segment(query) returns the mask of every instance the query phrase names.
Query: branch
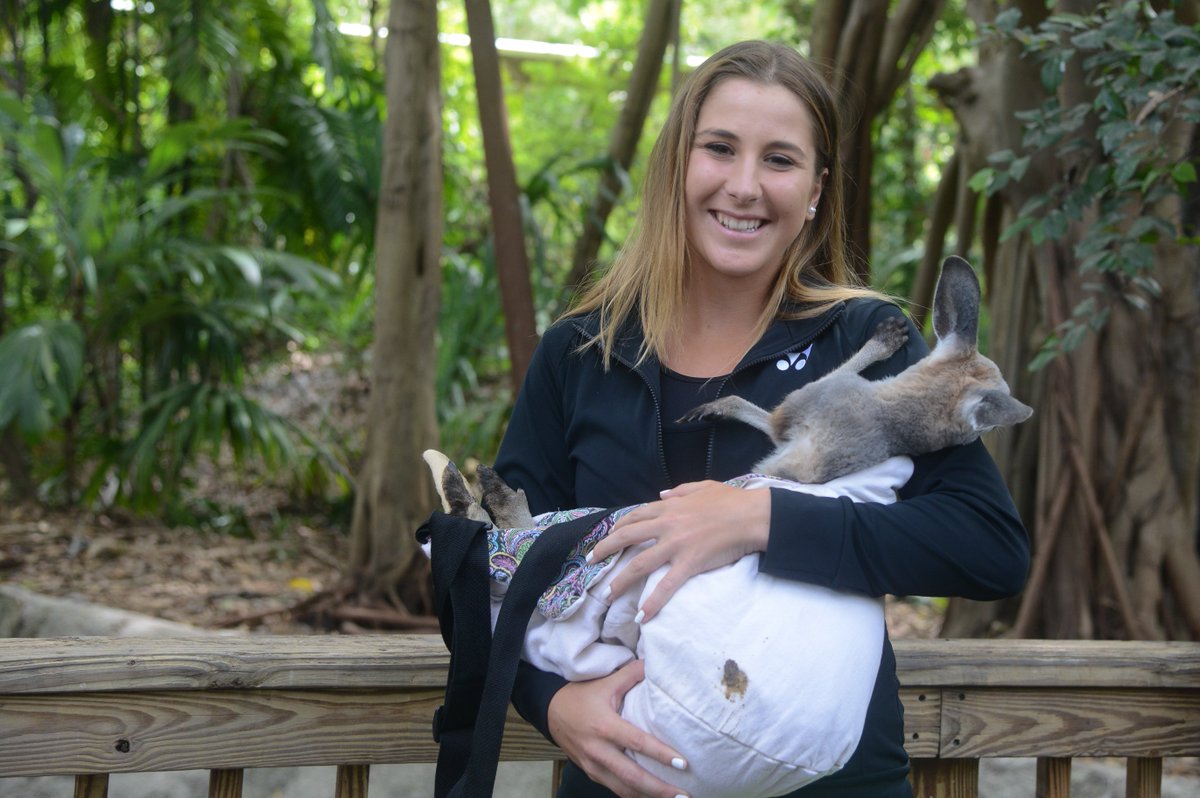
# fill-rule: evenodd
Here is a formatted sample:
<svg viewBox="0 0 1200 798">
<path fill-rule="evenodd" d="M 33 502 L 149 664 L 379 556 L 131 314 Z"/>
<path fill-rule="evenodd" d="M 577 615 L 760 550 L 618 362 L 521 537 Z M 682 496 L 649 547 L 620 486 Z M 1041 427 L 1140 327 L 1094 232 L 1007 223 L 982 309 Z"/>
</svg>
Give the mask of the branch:
<svg viewBox="0 0 1200 798">
<path fill-rule="evenodd" d="M 945 0 L 905 0 L 897 12 L 889 18 L 886 26 L 875 78 L 876 85 L 884 87 L 877 95 L 882 108 L 886 106 L 901 86 L 909 80 L 918 58 L 931 38 L 935 24 L 945 4 Z"/>
<path fill-rule="evenodd" d="M 1123 622 L 1133 639 L 1148 639 L 1146 633 L 1138 619 L 1114 550 L 1108 529 L 1079 442 L 1079 432 L 1073 416 L 1066 407 L 1064 402 L 1059 402 L 1059 413 L 1064 425 L 1068 455 L 1078 477 L 1083 501 L 1091 522 L 1088 527 L 1094 532 L 1103 563 L 1112 583 Z"/>
<path fill-rule="evenodd" d="M 489 0 L 467 0 L 466 7 L 478 107 L 483 138 L 496 268 L 499 281 L 511 367 L 510 373 L 514 396 L 519 390 L 537 342 L 528 258 L 525 243 L 525 228 L 520 205 L 520 195 L 508 132 L 494 26 Z"/>
<path fill-rule="evenodd" d="M 937 271 L 937 264 L 944 249 L 946 233 L 955 215 L 956 201 L 958 195 L 959 173 L 963 157 L 958 148 L 944 169 L 935 195 L 928 233 L 925 240 L 924 252 L 909 299 L 913 320 L 918 329 L 923 329 L 928 311 L 931 307 Z"/>
<path fill-rule="evenodd" d="M 608 152 L 611 163 L 601 175 L 594 199 L 586 212 L 583 228 L 575 246 L 571 269 L 565 285 L 576 290 L 583 289 L 593 268 L 595 258 L 604 239 L 606 222 L 614 207 L 623 187 L 620 171 L 629 172 L 658 83 L 668 41 L 675 26 L 678 0 L 651 0 L 628 88 L 626 101 L 612 134 Z M 676 48 L 675 64 L 679 63 L 679 52 Z"/>
<path fill-rule="evenodd" d="M 1059 538 L 1068 501 L 1071 496 L 1072 479 L 1071 470 L 1062 475 L 1062 482 L 1056 495 L 1050 511 L 1044 519 L 1039 519 L 1036 527 L 1039 532 L 1039 545 L 1034 557 L 1029 578 L 1023 593 L 1018 615 L 1010 633 L 1011 638 L 1026 638 L 1031 635 L 1035 618 L 1048 575 L 1053 553 Z"/>
</svg>

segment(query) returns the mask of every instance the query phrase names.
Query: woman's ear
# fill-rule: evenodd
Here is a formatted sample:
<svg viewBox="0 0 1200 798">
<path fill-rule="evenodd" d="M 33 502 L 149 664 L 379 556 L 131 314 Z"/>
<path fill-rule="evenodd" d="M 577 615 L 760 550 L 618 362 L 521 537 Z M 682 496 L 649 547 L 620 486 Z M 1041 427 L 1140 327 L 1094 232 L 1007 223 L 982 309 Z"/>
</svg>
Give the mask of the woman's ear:
<svg viewBox="0 0 1200 798">
<path fill-rule="evenodd" d="M 815 217 L 823 190 L 825 181 L 829 173 L 828 169 L 823 169 L 817 180 L 810 198 L 808 215 L 810 219 Z"/>
</svg>

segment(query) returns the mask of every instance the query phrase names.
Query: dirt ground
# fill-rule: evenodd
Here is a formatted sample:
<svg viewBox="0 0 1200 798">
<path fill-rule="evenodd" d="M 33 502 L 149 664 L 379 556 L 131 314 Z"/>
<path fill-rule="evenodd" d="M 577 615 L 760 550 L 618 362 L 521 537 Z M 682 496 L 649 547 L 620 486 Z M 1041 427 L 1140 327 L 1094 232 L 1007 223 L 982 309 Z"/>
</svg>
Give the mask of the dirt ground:
<svg viewBox="0 0 1200 798">
<path fill-rule="evenodd" d="M 56 597 L 71 597 L 206 628 L 232 628 L 276 634 L 298 634 L 316 631 L 287 611 L 320 591 L 332 589 L 339 581 L 344 545 L 335 532 L 315 528 L 296 521 L 279 534 L 260 532 L 238 538 L 221 532 L 172 529 L 156 522 L 109 514 L 51 512 L 32 507 L 17 507 L 0 514 L 0 579 L 32 591 Z"/>
</svg>

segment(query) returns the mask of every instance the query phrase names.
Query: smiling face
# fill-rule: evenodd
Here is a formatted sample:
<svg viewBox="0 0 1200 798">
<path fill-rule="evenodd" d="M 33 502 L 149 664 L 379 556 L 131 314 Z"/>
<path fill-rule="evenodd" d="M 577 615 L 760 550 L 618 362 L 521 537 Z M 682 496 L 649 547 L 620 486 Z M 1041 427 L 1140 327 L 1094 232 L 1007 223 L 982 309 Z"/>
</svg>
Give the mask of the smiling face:
<svg viewBox="0 0 1200 798">
<path fill-rule="evenodd" d="M 686 172 L 685 199 L 687 238 L 692 261 L 691 281 L 705 280 L 730 281 L 768 291 L 779 271 L 784 253 L 813 215 L 809 207 L 818 207 L 824 174 L 818 167 L 810 112 L 796 95 L 780 85 L 759 83 L 741 77 L 724 79 L 713 87 L 701 106 Z"/>
</svg>

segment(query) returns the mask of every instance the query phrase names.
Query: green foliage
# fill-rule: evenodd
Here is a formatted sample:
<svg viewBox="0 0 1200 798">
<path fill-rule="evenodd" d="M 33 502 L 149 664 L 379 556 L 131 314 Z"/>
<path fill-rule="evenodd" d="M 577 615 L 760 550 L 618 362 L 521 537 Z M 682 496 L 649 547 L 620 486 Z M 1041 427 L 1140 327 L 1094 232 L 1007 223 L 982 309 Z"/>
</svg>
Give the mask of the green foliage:
<svg viewBox="0 0 1200 798">
<path fill-rule="evenodd" d="M 489 243 L 477 258 L 449 251 L 442 271 L 442 313 L 437 343 L 438 405 L 439 432 L 443 447 L 453 451 L 490 460 L 498 448 L 513 397 L 508 382 L 508 354 L 504 342 L 504 318 L 498 301 L 499 290 Z"/>
<path fill-rule="evenodd" d="M 1120 299 L 1137 307 L 1148 308 L 1147 297 L 1157 297 L 1161 289 L 1150 273 L 1156 244 L 1196 234 L 1181 227 L 1180 220 L 1159 215 L 1165 200 L 1195 191 L 1196 164 L 1172 154 L 1165 135 L 1172 123 L 1200 123 L 1200 28 L 1180 24 L 1171 11 L 1158 13 L 1142 2 L 1105 3 L 1092 15 L 1056 15 L 1034 29 L 1018 28 L 1019 14 L 1009 10 L 996 19 L 996 32 L 1020 43 L 1030 57 L 1041 59 L 1041 81 L 1050 97 L 1038 108 L 1022 113 L 1025 153 L 999 152 L 990 156 L 991 166 L 975 176 L 973 184 L 994 193 L 1023 178 L 1034 153 L 1048 154 L 1069 166 L 1065 180 L 1055 184 L 1047 194 L 1028 199 L 1004 236 L 1027 234 L 1035 244 L 1064 238 L 1073 224 L 1084 225 L 1073 253 L 1092 293 L 1048 339 L 1030 367 L 1039 369 L 1059 354 L 1076 348 L 1089 331 L 1102 328 L 1108 316 L 1108 286 L 1117 286 Z M 1092 95 L 1086 102 L 1064 107 L 1057 94 L 1069 64 L 1077 61 Z"/>
<path fill-rule="evenodd" d="M 23 93 L 0 92 L 0 136 L 7 148 L 0 170 L 0 205 L 6 237 L 0 251 L 5 331 L 0 341 L 0 428 L 17 423 L 38 454 L 36 477 L 61 500 L 89 499 L 118 486 L 117 499 L 143 509 L 174 506 L 185 471 L 199 455 L 228 453 L 237 465 L 257 463 L 309 485 L 350 486 L 345 467 L 313 435 L 264 408 L 243 386 L 254 364 L 282 355 L 285 342 L 309 344 L 317 338 L 311 319 L 326 318 L 351 263 L 362 260 L 371 237 L 378 156 L 378 96 L 358 74 L 366 69 L 338 37 L 293 24 L 273 0 L 201 8 L 168 0 L 134 15 L 115 13 L 108 27 L 84 20 L 73 5 L 44 6 L 40 17 L 22 9 L 13 19 L 24 35 L 5 44 L 30 82 Z M 321 101 L 302 42 L 323 41 Z M 82 495 L 72 492 L 74 461 L 90 486 Z M 76 457 L 55 456 L 58 446 Z"/>
<path fill-rule="evenodd" d="M 0 338 L 0 374 L 4 375 L 0 385 L 0 430 L 14 424 L 29 437 L 43 435 L 67 415 L 81 383 L 83 367 L 83 336 L 78 326 L 68 320 L 28 324 Z"/>
<path fill-rule="evenodd" d="M 385 97 L 381 43 L 339 33 L 339 22 L 382 24 L 387 5 L 350 0 L 262 0 L 198 6 L 183 0 L 134 0 L 132 12 L 103 3 L 16 4 L 0 48 L 26 83 L 0 95 L 0 136 L 7 153 L 0 170 L 0 267 L 5 270 L 0 361 L 0 419 L 19 424 L 35 449 L 38 479 L 57 499 L 91 498 L 119 486 L 118 499 L 177 518 L 225 517 L 184 496 L 189 461 L 224 452 L 238 464 L 286 473 L 306 489 L 348 486 L 346 467 L 359 453 L 339 441 L 340 452 L 272 413 L 247 388 L 255 371 L 284 356 L 285 348 L 366 351 L 371 344 L 374 280 L 372 269 Z M 573 0 L 565 4 L 521 0 L 493 6 L 499 36 L 591 45 L 592 57 L 502 60 L 510 133 L 523 198 L 538 327 L 543 329 L 564 307 L 563 282 L 585 214 L 607 164 L 608 138 L 621 110 L 647 7 L 642 0 Z M 469 50 L 450 44 L 442 47 L 445 249 L 438 355 L 438 408 L 444 449 L 487 457 L 495 452 L 513 398 L 490 245 L 486 182 Z M 879 252 L 896 266 L 897 281 L 919 256 L 921 213 L 912 210 L 937 177 L 925 166 L 945 159 L 947 113 L 928 111 L 923 79 L 964 49 L 965 18 L 958 12 L 946 24 L 943 48 L 923 59 L 893 121 L 880 128 Z M 761 35 L 803 44 L 800 19 L 813 4 L 767 1 L 734 12 L 709 0 L 685 3 L 680 35 L 687 56 L 704 56 L 737 39 Z M 667 65 L 600 259 L 608 258 L 631 224 L 645 156 L 666 112 L 671 65 Z M 462 4 L 441 4 L 441 31 L 465 33 Z M 66 449 L 77 452 L 83 494 L 71 494 Z"/>
<path fill-rule="evenodd" d="M 143 418 L 136 436 L 119 450 L 116 459 L 117 483 L 138 509 L 156 509 L 161 506 L 160 496 L 179 496 L 185 468 L 200 454 L 207 454 L 218 462 L 225 450 L 231 451 L 236 464 L 244 464 L 249 457 L 269 468 L 293 468 L 308 457 L 331 459 L 327 450 L 302 429 L 233 387 L 185 380 L 150 398 L 141 408 Z M 94 498 L 105 482 L 106 472 L 99 470 L 89 489 L 89 496 Z M 301 452 L 297 444 L 304 444 L 309 451 Z"/>
</svg>

